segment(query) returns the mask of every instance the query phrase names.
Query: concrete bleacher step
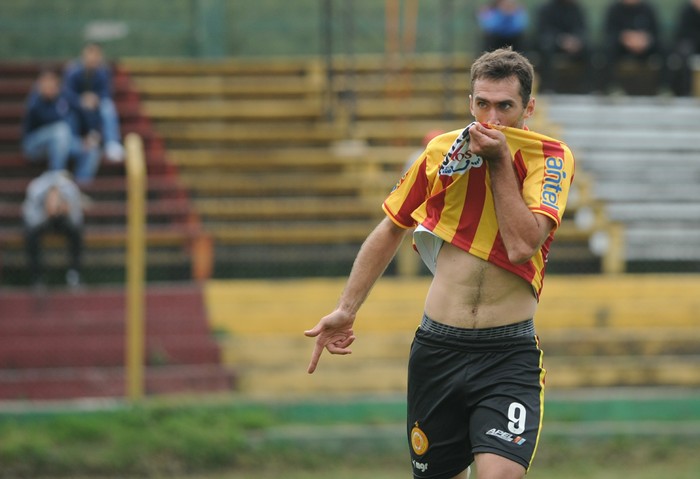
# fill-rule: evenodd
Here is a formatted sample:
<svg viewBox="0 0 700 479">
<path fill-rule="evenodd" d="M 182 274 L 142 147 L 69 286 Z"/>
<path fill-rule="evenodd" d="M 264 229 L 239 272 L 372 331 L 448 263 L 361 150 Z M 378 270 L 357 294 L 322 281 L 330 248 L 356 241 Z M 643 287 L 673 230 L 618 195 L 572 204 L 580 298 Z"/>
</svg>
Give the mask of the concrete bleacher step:
<svg viewBox="0 0 700 479">
<path fill-rule="evenodd" d="M 62 334 L 21 336 L 0 339 L 0 369 L 22 369 L 76 367 L 92 367 L 97 368 L 118 366 L 124 364 L 125 340 L 126 333 L 115 335 L 88 335 L 66 336 Z M 205 335 L 195 336 L 162 334 L 146 337 L 146 361 L 148 365 L 171 364 L 216 364 L 219 360 L 219 350 L 214 340 Z"/>
<path fill-rule="evenodd" d="M 168 198 L 166 199 L 154 199 L 147 202 L 145 211 L 148 223 L 157 224 L 172 220 L 184 223 L 194 212 L 191 204 L 186 198 Z M 127 212 L 125 208 L 125 198 L 119 200 L 105 200 L 97 201 L 85 207 L 84 216 L 87 223 L 92 225 L 103 224 L 126 224 Z M 0 226 L 17 225 L 22 225 L 22 204 L 15 204 L 0 205 Z"/>
<path fill-rule="evenodd" d="M 7 290 L 0 292 L 0 307 L 3 311 L 0 321 L 0 399 L 48 399 L 78 397 L 106 397 L 123 395 L 126 324 L 126 297 L 121 287 L 73 291 L 54 289 L 39 294 L 21 290 Z M 207 322 L 207 313 L 200 285 L 183 285 L 148 287 L 145 298 L 145 351 L 147 388 L 151 393 L 230 390 L 233 386 L 233 372 L 222 365 L 220 347 Z"/>
<path fill-rule="evenodd" d="M 356 341 L 349 356 L 334 356 L 324 353 L 318 371 L 310 376 L 306 372 L 314 341 L 303 336 L 303 331 L 314 326 L 319 319 L 332 310 L 344 284 L 344 279 L 209 282 L 206 289 L 212 325 L 221 334 L 223 361 L 237 369 L 241 393 L 271 395 L 287 393 L 311 394 L 324 391 L 343 392 L 383 392 L 400 393 L 404 391 L 407 359 L 413 333 L 419 322 L 430 278 L 403 279 L 382 277 L 359 314 L 355 326 Z M 595 386 L 631 385 L 668 385 L 700 387 L 700 333 L 697 328 L 698 289 L 700 280 L 698 276 L 626 275 L 616 277 L 586 276 L 552 276 L 547 279 L 541 304 L 535 319 L 545 356 L 548 387 L 559 389 Z"/>
<path fill-rule="evenodd" d="M 73 368 L 6 370 L 0 370 L 0 400 L 59 400 L 75 398 L 103 398 L 124 397 L 126 393 L 125 368 L 119 367 L 99 368 L 89 367 Z M 182 365 L 150 367 L 146 369 L 144 392 L 148 395 L 157 395 L 191 393 L 201 393 L 230 390 L 233 385 L 233 378 L 230 372 L 217 365 Z"/>
<path fill-rule="evenodd" d="M 398 146 L 368 147 L 363 144 L 341 143 L 329 146 L 300 148 L 291 148 L 273 144 L 266 145 L 262 148 L 242 148 L 238 149 L 216 148 L 174 148 L 169 150 L 169 159 L 181 169 L 205 172 L 211 169 L 215 172 L 223 172 L 220 170 L 233 170 L 237 172 L 272 172 L 287 173 L 293 171 L 310 171 L 317 173 L 344 171 L 361 171 L 370 166 L 376 166 L 380 168 L 388 168 L 396 172 L 403 166 L 410 154 L 414 153 L 416 147 L 406 146 Z"/>
<path fill-rule="evenodd" d="M 318 172 L 312 175 L 292 172 L 282 172 L 261 177 L 254 174 L 229 176 L 212 173 L 184 173 L 181 182 L 191 189 L 194 195 L 199 198 L 210 198 L 224 203 L 239 198 L 266 198 L 271 201 L 276 200 L 282 204 L 290 197 L 304 197 L 311 201 L 320 197 L 341 197 L 351 195 L 359 195 L 371 188 L 385 193 L 380 202 L 397 180 L 398 174 L 394 172 L 379 172 L 371 175 L 366 173 L 344 172 L 340 175 L 335 173 Z M 201 212 L 206 203 L 195 201 L 196 208 Z"/>
<path fill-rule="evenodd" d="M 287 99 L 233 100 L 156 100 L 144 101 L 142 105 L 145 114 L 155 121 L 166 121 L 203 120 L 256 121 L 269 118 L 273 120 L 309 120 L 320 119 L 324 113 L 320 97 L 317 101 L 306 99 Z"/>
<path fill-rule="evenodd" d="M 268 98 L 290 98 L 301 97 L 311 94 L 318 95 L 318 86 L 304 77 L 296 76 L 276 78 L 272 77 L 252 77 L 248 76 L 241 78 L 229 76 L 209 74 L 205 76 L 199 75 L 183 75 L 177 76 L 167 75 L 165 71 L 161 72 L 157 75 L 142 76 L 140 72 L 132 71 L 132 74 L 140 75 L 133 80 L 143 98 L 147 99 L 208 98 L 214 97 L 230 99 L 241 98 L 249 99 L 257 97 Z"/>
<path fill-rule="evenodd" d="M 700 120 L 699 102 L 695 99 L 690 98 L 609 96 L 571 95 L 558 95 L 546 103 L 547 113 L 551 121 L 564 124 L 575 124 L 580 127 L 611 128 L 634 128 L 645 129 L 649 127 L 662 129 L 679 127 L 690 129 Z"/>
<path fill-rule="evenodd" d="M 314 245 L 318 248 L 327 247 L 334 244 L 355 244 L 357 249 L 366 237 L 368 232 L 377 225 L 378 219 L 353 219 L 341 221 L 305 221 L 301 222 L 293 221 L 267 223 L 257 222 L 245 224 L 245 228 L 239 227 L 231 227 L 230 222 L 215 223 L 208 226 L 208 232 L 220 243 L 224 245 L 297 245 Z"/>
<path fill-rule="evenodd" d="M 157 125 L 158 130 L 161 136 L 172 146 L 192 144 L 202 146 L 209 144 L 220 145 L 269 145 L 275 142 L 294 145 L 326 145 L 343 138 L 343 131 L 336 126 L 323 123 L 301 124 L 287 124 L 279 122 L 271 124 L 263 122 L 258 125 L 248 122 L 241 124 L 230 124 L 212 121 L 191 121 Z"/>
<path fill-rule="evenodd" d="M 586 152 L 590 150 L 601 151 L 612 151 L 619 150 L 628 152 L 632 150 L 647 151 L 655 151 L 664 154 L 679 152 L 697 151 L 697 130 L 692 126 L 688 126 L 687 129 L 669 129 L 663 131 L 663 141 L 646 129 L 621 129 L 598 127 L 579 127 L 567 129 L 563 136 L 565 142 L 576 151 Z"/>
<path fill-rule="evenodd" d="M 658 387 L 675 386 L 691 387 L 696 388 L 700 385 L 700 354 L 689 356 L 660 356 L 646 357 L 642 356 L 604 357 L 545 357 L 545 367 L 548 371 L 547 384 L 553 387 L 562 388 L 640 386 L 654 386 Z"/>
<path fill-rule="evenodd" d="M 334 392 L 353 393 L 401 393 L 405 391 L 406 369 L 413 331 L 398 331 L 391 333 L 358 333 L 358 339 L 352 347 L 353 353 L 347 356 L 332 356 L 325 352 L 316 372 L 310 376 L 306 372 L 313 344 L 310 339 L 297 337 L 258 336 L 232 339 L 223 344 L 226 361 L 235 365 L 239 378 L 239 385 L 241 393 L 257 395 L 292 393 Z M 586 355 L 573 351 L 567 352 L 560 349 L 574 343 L 558 344 L 550 338 L 542 339 L 548 388 L 560 389 L 617 386 L 673 386 L 700 387 L 700 357 L 697 353 L 680 355 L 658 353 L 645 355 L 635 354 L 634 349 L 627 354 L 606 354 Z M 587 349 L 597 349 L 597 344 L 590 339 L 581 339 L 577 345 Z M 696 336 L 694 341 L 684 342 L 696 352 L 700 342 Z M 640 343 L 659 341 L 651 332 L 646 339 L 640 338 Z"/>
<path fill-rule="evenodd" d="M 306 197 L 254 198 L 240 198 L 195 200 L 195 204 L 204 220 L 213 219 L 237 221 L 244 220 L 276 220 L 307 219 L 316 221 L 361 218 L 381 218 L 380 206 L 383 200 L 382 196 L 372 197 L 336 196 L 330 202 L 327 197 Z"/>
</svg>

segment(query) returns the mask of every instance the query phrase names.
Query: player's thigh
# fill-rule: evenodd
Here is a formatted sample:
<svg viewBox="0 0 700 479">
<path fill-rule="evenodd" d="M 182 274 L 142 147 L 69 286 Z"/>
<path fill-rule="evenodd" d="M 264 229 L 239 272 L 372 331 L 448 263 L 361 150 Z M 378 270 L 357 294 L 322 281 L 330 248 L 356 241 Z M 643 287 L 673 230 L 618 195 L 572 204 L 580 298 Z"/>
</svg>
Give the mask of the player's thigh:
<svg viewBox="0 0 700 479">
<path fill-rule="evenodd" d="M 475 455 L 474 465 L 476 474 L 471 479 L 522 479 L 526 473 L 526 469 L 518 463 L 504 457 L 490 453 L 479 453 Z"/>
<path fill-rule="evenodd" d="M 473 476 L 471 472 L 471 467 L 468 467 L 468 468 L 464 470 L 460 473 L 457 475 L 452 477 L 451 479 L 473 479 Z"/>
</svg>

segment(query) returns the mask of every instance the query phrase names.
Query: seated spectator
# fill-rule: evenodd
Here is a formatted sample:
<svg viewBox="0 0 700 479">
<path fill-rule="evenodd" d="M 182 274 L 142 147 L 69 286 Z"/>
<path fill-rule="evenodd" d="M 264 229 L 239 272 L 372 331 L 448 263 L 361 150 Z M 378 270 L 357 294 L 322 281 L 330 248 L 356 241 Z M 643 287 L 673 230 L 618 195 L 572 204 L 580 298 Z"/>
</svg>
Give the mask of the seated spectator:
<svg viewBox="0 0 700 479">
<path fill-rule="evenodd" d="M 434 129 L 427 132 L 422 139 L 421 146 L 415 150 L 410 153 L 405 162 L 402 168 L 401 174 L 405 173 L 413 164 L 417 160 L 418 160 L 425 151 L 428 144 L 436 137 L 446 132 L 439 129 Z"/>
<path fill-rule="evenodd" d="M 692 96 L 692 57 L 700 54 L 700 0 L 689 0 L 680 9 L 674 35 L 674 47 L 669 59 L 669 66 L 673 72 L 671 86 L 673 93 L 679 96 Z"/>
<path fill-rule="evenodd" d="M 64 73 L 64 80 L 65 88 L 80 98 L 80 104 L 83 109 L 90 113 L 97 111 L 100 117 L 102 126 L 101 130 L 105 156 L 109 160 L 117 162 L 124 159 L 124 151 L 121 140 L 118 114 L 112 96 L 112 72 L 104 59 L 101 47 L 95 43 L 88 43 L 82 50 L 81 57 L 68 65 Z"/>
<path fill-rule="evenodd" d="M 559 77 L 555 62 L 562 60 L 580 66 L 579 85 L 572 85 L 574 91 L 585 93 L 590 91 L 591 52 L 589 43 L 585 13 L 578 0 L 550 0 L 539 9 L 535 37 L 535 47 L 539 55 L 540 87 L 541 91 L 560 91 L 562 87 L 559 83 Z"/>
<path fill-rule="evenodd" d="M 483 34 L 483 46 L 484 50 L 489 51 L 507 46 L 511 46 L 515 51 L 525 51 L 525 36 L 529 18 L 526 9 L 515 0 L 493 0 L 490 5 L 483 8 L 478 15 L 478 22 Z"/>
<path fill-rule="evenodd" d="M 76 99 L 66 92 L 62 91 L 60 78 L 55 71 L 45 70 L 40 73 L 35 87 L 29 95 L 23 122 L 22 146 L 24 154 L 32 161 L 48 159 L 48 170 L 66 170 L 71 156 L 75 161 L 75 179 L 80 182 L 88 182 L 93 179 L 99 165 L 99 118 L 90 118 L 78 107 Z"/>
<path fill-rule="evenodd" d="M 82 235 L 83 215 L 81 200 L 81 193 L 78 187 L 71 179 L 69 174 L 62 170 L 53 170 L 44 173 L 30 182 L 27 191 L 22 211 L 25 230 L 26 248 L 32 284 L 38 288 L 44 285 L 41 245 L 43 235 L 50 231 L 66 235 L 68 250 L 70 258 L 68 270 L 66 274 L 66 283 L 73 288 L 80 285 L 81 260 L 83 243 Z"/>
<path fill-rule="evenodd" d="M 655 62 L 660 74 L 660 83 L 664 82 L 664 64 L 657 13 L 654 7 L 644 0 L 614 0 L 607 10 L 604 27 L 605 38 L 603 48 L 605 59 L 601 74 L 601 91 L 607 92 L 613 79 L 612 77 L 622 59 L 632 60 L 649 68 Z"/>
</svg>

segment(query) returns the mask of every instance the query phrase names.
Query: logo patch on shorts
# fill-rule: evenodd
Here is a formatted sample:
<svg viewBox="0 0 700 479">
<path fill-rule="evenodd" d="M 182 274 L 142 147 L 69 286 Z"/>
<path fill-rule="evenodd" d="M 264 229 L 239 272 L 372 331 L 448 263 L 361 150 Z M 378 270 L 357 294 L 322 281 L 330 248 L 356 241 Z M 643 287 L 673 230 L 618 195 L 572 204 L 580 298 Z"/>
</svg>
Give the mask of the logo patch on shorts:
<svg viewBox="0 0 700 479">
<path fill-rule="evenodd" d="M 417 455 L 421 455 L 425 454 L 428 449 L 429 445 L 428 439 L 426 435 L 419 427 L 418 422 L 416 422 L 410 434 L 410 438 L 411 444 L 413 450 Z"/>
<path fill-rule="evenodd" d="M 521 436 L 517 435 L 517 436 L 507 432 L 501 430 L 499 429 L 493 428 L 488 431 L 484 434 L 493 436 L 505 441 L 519 445 L 525 444 L 526 439 Z"/>
</svg>

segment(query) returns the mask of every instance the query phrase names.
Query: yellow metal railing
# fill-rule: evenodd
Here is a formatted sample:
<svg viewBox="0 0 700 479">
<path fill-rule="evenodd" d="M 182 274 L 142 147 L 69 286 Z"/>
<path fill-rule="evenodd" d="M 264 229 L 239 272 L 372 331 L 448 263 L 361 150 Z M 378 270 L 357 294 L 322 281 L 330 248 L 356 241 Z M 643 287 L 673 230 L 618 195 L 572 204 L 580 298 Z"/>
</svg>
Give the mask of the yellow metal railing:
<svg viewBox="0 0 700 479">
<path fill-rule="evenodd" d="M 146 173 L 143 142 L 139 135 L 131 133 L 125 137 L 127 185 L 127 225 L 126 294 L 126 350 L 125 355 L 126 377 L 126 392 L 129 399 L 133 401 L 143 398 L 145 381 L 144 376 L 145 341 L 144 337 L 145 295 L 145 226 L 146 218 L 145 209 Z"/>
</svg>

